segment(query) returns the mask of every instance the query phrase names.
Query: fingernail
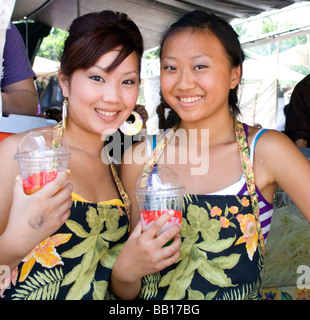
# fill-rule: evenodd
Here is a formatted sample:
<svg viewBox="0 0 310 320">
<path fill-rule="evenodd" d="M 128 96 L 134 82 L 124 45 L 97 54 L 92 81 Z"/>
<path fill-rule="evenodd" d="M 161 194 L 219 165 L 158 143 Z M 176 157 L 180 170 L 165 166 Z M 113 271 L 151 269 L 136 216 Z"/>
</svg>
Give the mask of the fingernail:
<svg viewBox="0 0 310 320">
<path fill-rule="evenodd" d="M 171 215 L 174 215 L 175 211 L 174 213 L 174 210 L 170 209 L 169 211 L 168 209 L 168 213 Z"/>
</svg>

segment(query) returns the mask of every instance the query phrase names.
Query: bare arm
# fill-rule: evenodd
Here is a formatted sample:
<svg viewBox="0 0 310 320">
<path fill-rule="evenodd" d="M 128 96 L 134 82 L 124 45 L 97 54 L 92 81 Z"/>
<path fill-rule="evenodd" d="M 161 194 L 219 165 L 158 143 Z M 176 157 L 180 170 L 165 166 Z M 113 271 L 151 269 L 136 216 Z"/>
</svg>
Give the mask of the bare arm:
<svg viewBox="0 0 310 320">
<path fill-rule="evenodd" d="M 34 194 L 29 196 L 24 193 L 22 181 L 20 176 L 14 184 L 14 190 L 13 201 L 8 221 L 5 230 L 0 237 L 0 265 L 8 265 L 12 271 L 31 250 L 55 232 L 68 218 L 70 214 L 72 184 L 66 182 L 69 176 L 67 172 L 62 172 L 56 179 Z M 35 228 L 34 223 L 37 225 Z"/>
<path fill-rule="evenodd" d="M 260 138 L 262 143 L 258 142 L 256 151 L 254 168 L 260 190 L 268 190 L 268 186 L 275 184 L 284 190 L 294 202 L 304 215 L 306 219 L 310 222 L 310 163 L 306 158 L 288 137 L 276 131 L 271 131 L 266 133 Z M 272 199 L 272 194 L 268 197 Z"/>
<path fill-rule="evenodd" d="M 131 228 L 132 232 L 123 249 L 117 259 L 113 267 L 111 279 L 111 288 L 115 295 L 122 299 L 133 299 L 138 295 L 141 288 L 141 277 L 161 270 L 176 262 L 177 258 L 179 257 L 181 240 L 179 234 L 181 228 L 177 225 L 156 237 L 157 233 L 162 227 L 172 216 L 168 213 L 163 214 L 150 228 L 143 232 L 140 220 L 140 211 L 135 196 L 134 191 L 136 186 L 136 182 L 141 172 L 144 165 L 140 158 L 140 165 L 135 163 L 129 164 L 123 164 L 121 167 L 121 178 L 124 186 L 132 202 L 131 213 Z M 168 241 L 174 237 L 174 241 L 169 247 L 163 247 Z M 142 144 L 136 144 L 133 148 L 137 147 Z"/>
<path fill-rule="evenodd" d="M 38 244 L 57 230 L 69 215 L 69 209 L 72 200 L 71 197 L 72 187 L 71 183 L 67 182 L 69 174 L 64 172 L 55 180 L 36 193 L 30 196 L 24 194 L 22 183 L 19 179 L 15 181 L 16 176 L 20 173 L 16 160 L 14 158 L 21 135 L 14 135 L 0 142 L 0 178 L 1 182 L 0 189 L 0 265 L 7 265 L 12 269 Z M 39 229 L 31 227 L 31 222 L 39 220 L 43 221 Z"/>
<path fill-rule="evenodd" d="M 32 78 L 30 78 L 8 85 L 3 88 L 3 92 L 1 93 L 2 97 L 2 111 L 4 115 L 15 114 L 27 115 L 34 116 L 37 114 L 38 108 L 38 96 L 37 91 Z"/>
</svg>

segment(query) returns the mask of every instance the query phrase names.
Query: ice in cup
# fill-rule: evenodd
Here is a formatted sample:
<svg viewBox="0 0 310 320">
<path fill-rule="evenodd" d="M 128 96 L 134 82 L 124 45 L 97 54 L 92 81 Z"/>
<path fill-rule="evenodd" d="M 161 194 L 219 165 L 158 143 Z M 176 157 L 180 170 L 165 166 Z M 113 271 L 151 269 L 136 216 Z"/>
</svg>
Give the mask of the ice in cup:
<svg viewBox="0 0 310 320">
<path fill-rule="evenodd" d="M 178 175 L 170 168 L 166 166 L 158 165 L 142 173 L 137 182 L 135 193 L 139 205 L 143 231 L 152 225 L 153 222 L 167 211 L 173 210 L 174 214 L 171 218 L 162 228 L 157 234 L 157 236 L 161 233 L 175 225 L 182 223 L 182 207 L 185 189 L 181 184 Z"/>
<path fill-rule="evenodd" d="M 59 172 L 65 171 L 68 167 L 68 163 L 70 155 L 68 148 L 63 142 L 61 137 L 55 138 L 54 132 L 51 130 L 41 130 L 39 131 L 33 131 L 28 134 L 21 140 L 16 154 L 14 157 L 18 162 L 23 182 L 24 192 L 29 195 L 34 193 L 56 178 Z"/>
</svg>

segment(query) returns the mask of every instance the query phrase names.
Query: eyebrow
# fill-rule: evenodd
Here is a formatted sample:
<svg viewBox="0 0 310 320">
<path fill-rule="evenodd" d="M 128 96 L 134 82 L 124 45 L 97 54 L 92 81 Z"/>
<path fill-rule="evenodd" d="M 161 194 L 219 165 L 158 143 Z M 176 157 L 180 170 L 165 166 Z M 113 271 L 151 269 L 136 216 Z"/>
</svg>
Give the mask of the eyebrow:
<svg viewBox="0 0 310 320">
<path fill-rule="evenodd" d="M 197 55 L 196 55 L 192 57 L 190 57 L 191 60 L 203 57 L 207 57 L 212 59 L 213 58 L 209 55 L 203 54 L 199 54 Z M 179 58 L 172 56 L 167 56 L 162 58 L 164 59 L 162 60 L 167 59 L 176 60 Z"/>
<path fill-rule="evenodd" d="M 128 75 L 134 73 L 138 75 L 138 72 L 135 70 L 130 70 L 132 71 L 128 71 L 124 73 L 124 75 Z M 107 73 L 106 68 L 104 68 L 98 65 L 95 65 L 93 66 L 105 72 L 106 73 Z"/>
</svg>

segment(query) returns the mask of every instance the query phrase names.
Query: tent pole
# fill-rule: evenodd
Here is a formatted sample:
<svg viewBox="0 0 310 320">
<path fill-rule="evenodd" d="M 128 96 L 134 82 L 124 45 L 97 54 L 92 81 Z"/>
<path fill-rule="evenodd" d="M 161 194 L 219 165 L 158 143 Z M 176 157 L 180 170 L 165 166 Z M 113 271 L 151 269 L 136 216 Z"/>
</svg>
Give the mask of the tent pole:
<svg viewBox="0 0 310 320">
<path fill-rule="evenodd" d="M 28 45 L 29 41 L 28 28 L 28 18 L 26 17 L 24 17 L 25 31 L 25 47 L 27 55 L 28 57 Z"/>
<path fill-rule="evenodd" d="M 80 17 L 80 0 L 77 0 L 77 17 Z"/>
</svg>

